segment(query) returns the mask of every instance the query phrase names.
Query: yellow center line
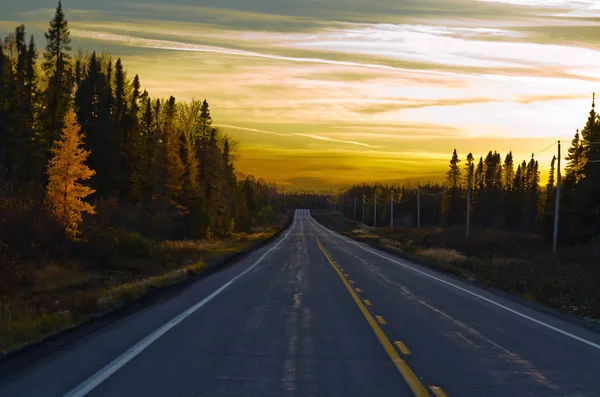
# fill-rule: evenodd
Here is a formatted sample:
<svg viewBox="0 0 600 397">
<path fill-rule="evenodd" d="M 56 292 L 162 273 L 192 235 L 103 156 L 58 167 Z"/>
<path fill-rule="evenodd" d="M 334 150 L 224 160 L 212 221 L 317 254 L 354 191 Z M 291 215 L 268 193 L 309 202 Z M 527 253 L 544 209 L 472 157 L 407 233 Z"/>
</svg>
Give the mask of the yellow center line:
<svg viewBox="0 0 600 397">
<path fill-rule="evenodd" d="M 364 302 L 367 306 L 371 306 L 372 304 L 370 300 L 365 299 Z"/>
<path fill-rule="evenodd" d="M 387 324 L 387 323 L 383 317 L 378 315 L 376 317 L 379 323 L 382 324 Z"/>
<path fill-rule="evenodd" d="M 382 346 L 416 397 L 432 397 L 404 360 L 402 360 L 392 344 L 358 296 L 354 291 L 349 283 L 343 275 L 341 271 L 337 269 L 329 255 L 319 241 L 316 243 L 326 258 L 338 275 L 362 313 L 374 332 Z"/>
<path fill-rule="evenodd" d="M 404 343 L 400 341 L 395 341 L 394 343 L 398 348 L 404 355 L 411 355 L 411 353 L 410 351 Z"/>
<path fill-rule="evenodd" d="M 440 397 L 448 397 L 448 396 L 441 387 L 431 386 L 430 387 L 435 396 Z"/>
</svg>

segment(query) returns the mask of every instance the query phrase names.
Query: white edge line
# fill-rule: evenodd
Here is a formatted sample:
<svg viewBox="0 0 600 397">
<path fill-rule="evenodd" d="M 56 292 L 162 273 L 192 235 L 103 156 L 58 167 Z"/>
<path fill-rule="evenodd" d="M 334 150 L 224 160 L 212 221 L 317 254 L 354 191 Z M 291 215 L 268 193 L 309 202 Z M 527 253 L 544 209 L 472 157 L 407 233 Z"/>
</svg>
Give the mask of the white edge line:
<svg viewBox="0 0 600 397">
<path fill-rule="evenodd" d="M 63 397 L 83 397 L 116 372 L 172 328 L 177 325 L 222 292 L 240 278 L 255 268 L 265 257 L 282 243 L 288 236 L 295 226 L 297 218 L 294 215 L 294 221 L 288 231 L 283 238 L 272 247 L 265 252 L 249 267 L 216 290 L 202 300 L 172 319 L 168 321 L 159 328 L 131 347 L 125 352 L 66 394 Z"/>
<path fill-rule="evenodd" d="M 595 343 L 563 330 L 529 316 L 486 297 L 459 286 L 455 284 L 437 277 L 395 260 L 363 246 L 357 242 L 353 241 L 346 237 L 338 234 L 330 230 L 319 223 L 311 217 L 314 223 L 331 234 L 359 247 L 363 250 L 406 268 L 421 275 L 432 279 L 466 293 L 521 317 L 556 332 L 585 344 L 594 348 L 600 350 L 600 344 Z"/>
</svg>

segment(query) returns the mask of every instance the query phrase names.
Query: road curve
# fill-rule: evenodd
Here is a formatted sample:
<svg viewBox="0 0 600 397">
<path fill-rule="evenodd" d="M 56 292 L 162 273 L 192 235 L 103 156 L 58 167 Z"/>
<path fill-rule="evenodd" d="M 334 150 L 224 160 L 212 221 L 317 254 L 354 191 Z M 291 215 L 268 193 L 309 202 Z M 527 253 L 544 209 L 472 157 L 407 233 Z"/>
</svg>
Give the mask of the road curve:
<svg viewBox="0 0 600 397">
<path fill-rule="evenodd" d="M 546 311 L 538 311 L 509 298 L 358 243 L 318 225 L 306 210 L 297 210 L 290 228 L 278 239 L 239 262 L 192 285 L 171 298 L 155 304 L 88 335 L 20 371 L 0 380 L 0 396 L 312 396 L 600 396 L 600 335 Z"/>
</svg>

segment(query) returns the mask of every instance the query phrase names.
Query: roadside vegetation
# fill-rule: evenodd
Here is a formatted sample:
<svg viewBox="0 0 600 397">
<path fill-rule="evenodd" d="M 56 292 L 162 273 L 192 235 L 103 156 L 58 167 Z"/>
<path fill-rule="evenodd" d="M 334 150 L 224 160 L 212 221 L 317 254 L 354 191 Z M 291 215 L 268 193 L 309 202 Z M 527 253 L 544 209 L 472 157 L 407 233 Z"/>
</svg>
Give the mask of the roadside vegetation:
<svg viewBox="0 0 600 397">
<path fill-rule="evenodd" d="M 83 49 L 72 51 L 68 19 L 60 1 L 45 33 L 45 47 L 40 51 L 33 36 L 28 36 L 24 25 L 17 26 L 0 44 L 0 355 L 137 299 L 154 289 L 174 284 L 217 264 L 236 253 L 248 250 L 272 236 L 286 224 L 296 202 L 320 200 L 316 195 L 280 194 L 274 186 L 252 176 L 236 173 L 237 143 L 214 126 L 208 101 L 179 102 L 172 96 L 165 98 L 152 97 L 143 87 L 143 80 L 137 75 L 129 75 L 120 59 Z"/>
<path fill-rule="evenodd" d="M 59 331 L 72 327 L 95 316 L 133 302 L 154 290 L 179 283 L 221 263 L 237 253 L 249 250 L 271 237 L 287 223 L 290 214 L 282 214 L 271 227 L 256 228 L 249 233 L 233 233 L 229 237 L 209 240 L 172 240 L 158 241 L 146 238 L 135 232 L 113 228 L 100 230 L 96 224 L 82 227 L 81 236 L 77 241 L 63 240 L 60 249 L 50 244 L 50 251 L 39 245 L 33 252 L 17 254 L 14 249 L 0 251 L 0 260 L 5 260 L 0 285 L 0 356 Z M 34 243 L 44 245 L 43 240 Z"/>
<path fill-rule="evenodd" d="M 559 174 L 557 156 L 552 158 L 546 184 L 540 180 L 539 164 L 534 154 L 527 160 L 517 161 L 511 151 L 504 156 L 493 150 L 478 158 L 470 152 L 465 156 L 464 167 L 456 148 L 451 155 L 444 183 L 427 183 L 396 185 L 362 184 L 350 187 L 329 198 L 330 207 L 339 213 L 315 213 L 316 217 L 325 224 L 352 237 L 401 254 L 429 265 L 524 297 L 532 301 L 557 308 L 564 312 L 591 319 L 600 319 L 600 116 L 595 112 L 595 95 L 586 121 L 582 120 L 583 128 L 575 132 Z M 561 182 L 559 212 L 556 207 L 559 178 Z M 558 141 L 541 151 L 558 150 Z M 558 220 L 556 248 L 554 244 L 555 220 Z"/>
<path fill-rule="evenodd" d="M 421 229 L 406 227 L 388 228 L 373 228 L 354 222 L 337 212 L 323 211 L 312 211 L 315 219 L 327 226 L 350 237 L 396 254 L 421 264 L 442 270 L 446 272 L 518 295 L 530 301 L 556 308 L 563 312 L 579 316 L 600 324 L 600 264 L 598 260 L 600 250 L 592 245 L 563 248 L 554 253 L 542 237 L 536 234 L 488 229 L 474 230 L 471 239 L 464 238 L 464 228 L 457 227 L 441 228 L 426 227 Z"/>
</svg>

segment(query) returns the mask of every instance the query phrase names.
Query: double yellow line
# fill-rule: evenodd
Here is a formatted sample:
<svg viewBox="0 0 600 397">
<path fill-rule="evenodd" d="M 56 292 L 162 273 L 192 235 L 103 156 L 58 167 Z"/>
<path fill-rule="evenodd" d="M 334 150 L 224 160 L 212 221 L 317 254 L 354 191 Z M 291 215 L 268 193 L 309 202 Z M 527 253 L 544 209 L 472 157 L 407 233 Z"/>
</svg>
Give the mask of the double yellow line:
<svg viewBox="0 0 600 397">
<path fill-rule="evenodd" d="M 319 241 L 316 243 L 330 264 L 334 269 L 340 278 L 364 316 L 374 332 L 384 349 L 395 365 L 398 370 L 413 392 L 416 397 L 431 397 L 427 390 L 404 360 L 402 360 L 392 344 L 378 324 L 357 295 L 344 275 L 335 264 L 330 256 Z"/>
</svg>

